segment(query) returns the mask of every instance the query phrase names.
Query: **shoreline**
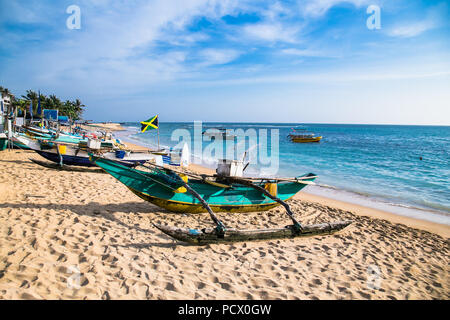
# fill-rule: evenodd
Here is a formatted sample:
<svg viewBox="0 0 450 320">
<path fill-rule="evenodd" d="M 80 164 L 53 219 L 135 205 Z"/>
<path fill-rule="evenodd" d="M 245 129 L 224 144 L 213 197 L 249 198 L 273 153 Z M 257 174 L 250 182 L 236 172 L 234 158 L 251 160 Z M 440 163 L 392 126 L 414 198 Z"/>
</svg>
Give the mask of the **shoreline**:
<svg viewBox="0 0 450 320">
<path fill-rule="evenodd" d="M 446 224 L 409 216 L 389 211 L 371 207 L 339 199 L 334 199 L 329 197 L 308 192 L 307 188 L 296 195 L 294 199 L 315 203 L 336 208 L 354 213 L 358 215 L 387 220 L 393 223 L 404 224 L 411 227 L 416 228 L 434 233 L 446 238 L 450 238 L 450 226 Z M 188 169 L 201 174 L 215 174 L 215 170 L 199 164 L 190 164 Z M 136 141 L 131 142 L 127 141 L 127 136 L 121 136 L 120 139 L 128 146 L 137 151 L 150 150 L 148 147 L 136 143 Z"/>
<path fill-rule="evenodd" d="M 293 198 L 312 203 L 316 203 L 338 209 L 351 212 L 357 215 L 362 216 L 370 217 L 382 220 L 386 220 L 396 224 L 400 224 L 437 234 L 445 238 L 450 238 L 450 226 L 447 225 L 420 219 L 413 218 L 397 214 L 348 202 L 334 199 L 309 193 L 306 191 L 301 191 Z"/>
<path fill-rule="evenodd" d="M 96 122 L 94 123 L 85 124 L 81 125 L 81 127 L 85 127 L 84 129 L 90 130 L 95 129 L 101 129 L 110 131 L 112 132 L 123 131 L 127 130 L 123 127 L 122 127 L 120 123 L 110 122 L 112 123 L 106 122 Z"/>
</svg>

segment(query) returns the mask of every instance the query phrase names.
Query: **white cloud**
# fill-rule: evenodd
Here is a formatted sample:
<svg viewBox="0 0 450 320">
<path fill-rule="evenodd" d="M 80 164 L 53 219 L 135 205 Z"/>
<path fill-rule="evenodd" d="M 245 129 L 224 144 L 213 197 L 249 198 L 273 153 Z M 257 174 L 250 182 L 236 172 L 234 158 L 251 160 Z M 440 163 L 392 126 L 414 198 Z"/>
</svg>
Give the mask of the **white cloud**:
<svg viewBox="0 0 450 320">
<path fill-rule="evenodd" d="M 203 61 L 198 65 L 203 66 L 220 65 L 228 63 L 236 59 L 240 54 L 240 52 L 236 50 L 226 49 L 205 49 L 199 54 Z"/>
<path fill-rule="evenodd" d="M 291 55 L 309 57 L 319 57 L 328 56 L 322 52 L 309 49 L 305 49 L 287 48 L 289 49 L 285 49 L 281 50 L 281 53 Z"/>
<path fill-rule="evenodd" d="M 358 8 L 363 5 L 370 4 L 375 4 L 376 0 L 305 0 L 300 0 L 299 5 L 301 12 L 304 16 L 315 17 L 319 17 L 323 15 L 331 8 L 336 5 L 343 3 L 348 3 L 352 4 Z"/>
<path fill-rule="evenodd" d="M 30 23 L 35 23 L 46 24 L 50 23 L 49 18 L 49 12 L 52 11 L 49 7 L 39 1 L 34 0 L 30 0 L 25 4 L 20 3 L 20 1 L 1 1 L 0 8 L 0 21 L 10 21 L 17 22 L 25 24 Z M 46 14 L 40 14 L 45 12 Z"/>
<path fill-rule="evenodd" d="M 426 79 L 430 78 L 441 79 L 450 79 L 450 70 L 448 67 L 446 71 L 421 71 L 413 73 L 408 73 L 403 70 L 396 70 L 390 73 L 370 71 L 364 72 L 356 70 L 343 72 L 339 70 L 333 70 L 333 71 L 296 74 L 297 73 L 285 74 L 280 74 L 272 76 L 264 76 L 245 78 L 237 78 L 223 80 L 190 82 L 193 85 L 205 86 L 232 85 L 247 85 L 270 84 L 279 84 L 316 83 L 320 84 L 341 83 L 359 83 L 362 81 L 377 82 L 403 80 Z"/>
<path fill-rule="evenodd" d="M 397 26 L 393 28 L 388 31 L 388 35 L 395 37 L 414 37 L 419 35 L 435 27 L 435 24 L 431 21 L 422 21 L 422 22 L 405 25 L 399 26 Z"/>
<path fill-rule="evenodd" d="M 164 34 L 161 38 L 161 40 L 176 46 L 187 46 L 195 44 L 199 42 L 206 41 L 210 39 L 210 37 L 208 34 L 200 32 L 193 32 L 189 33 L 189 32 L 174 33 L 172 34 L 168 32 Z"/>
<path fill-rule="evenodd" d="M 398 24 L 388 30 L 387 33 L 389 36 L 396 37 L 402 37 L 406 38 L 413 37 L 417 36 L 429 30 L 440 27 L 444 23 L 446 22 L 443 13 L 447 11 L 447 6 L 444 2 L 438 5 L 429 9 L 426 13 L 425 17 L 421 20 L 417 21 L 413 21 L 403 22 L 402 24 Z"/>
<path fill-rule="evenodd" d="M 280 41 L 281 42 L 293 43 L 297 42 L 297 35 L 299 31 L 299 27 L 291 27 L 285 26 L 280 23 L 259 23 L 257 24 L 246 25 L 243 29 L 244 33 L 249 37 L 259 40 L 274 42 Z"/>
<path fill-rule="evenodd" d="M 131 90 L 167 80 L 180 79 L 187 75 L 186 57 L 188 53 L 187 48 L 175 48 L 156 50 L 157 40 L 171 44 L 185 45 L 208 39 L 207 35 L 186 30 L 186 26 L 197 17 L 202 16 L 213 20 L 225 14 L 234 12 L 238 1 L 198 0 L 171 1 L 165 0 L 142 1 L 111 1 L 107 0 L 93 1 L 81 0 L 79 4 L 82 16 L 81 30 L 74 31 L 65 29 L 64 19 L 60 29 L 54 29 L 64 35 L 57 41 L 47 40 L 45 50 L 31 50 L 21 53 L 21 64 L 15 65 L 14 69 L 22 69 L 27 75 L 28 81 L 51 87 L 67 87 L 75 85 L 91 90 L 98 87 L 107 88 L 108 92 L 116 92 L 117 88 L 124 90 Z M 205 65 L 222 64 L 232 61 L 238 54 L 233 51 L 211 51 L 204 52 Z M 11 67 L 8 73 L 13 75 L 17 72 Z M 54 3 L 51 10 L 56 10 Z M 64 15 L 64 7 L 60 13 Z"/>
</svg>

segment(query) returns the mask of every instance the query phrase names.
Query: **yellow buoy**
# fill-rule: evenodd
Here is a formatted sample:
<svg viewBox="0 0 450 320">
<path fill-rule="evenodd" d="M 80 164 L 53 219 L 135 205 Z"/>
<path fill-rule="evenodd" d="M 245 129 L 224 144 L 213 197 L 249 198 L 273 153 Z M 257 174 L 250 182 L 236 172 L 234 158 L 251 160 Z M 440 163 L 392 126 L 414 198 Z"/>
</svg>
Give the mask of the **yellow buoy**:
<svg viewBox="0 0 450 320">
<path fill-rule="evenodd" d="M 66 154 L 67 149 L 65 145 L 58 145 L 59 150 L 60 154 L 64 155 L 65 154 Z"/>
</svg>

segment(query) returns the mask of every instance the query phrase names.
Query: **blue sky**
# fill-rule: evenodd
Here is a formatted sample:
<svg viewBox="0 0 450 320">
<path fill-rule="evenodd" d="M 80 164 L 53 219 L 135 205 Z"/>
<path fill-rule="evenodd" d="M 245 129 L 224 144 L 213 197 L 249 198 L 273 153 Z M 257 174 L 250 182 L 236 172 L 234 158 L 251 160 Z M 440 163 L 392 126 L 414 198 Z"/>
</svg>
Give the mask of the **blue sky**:
<svg viewBox="0 0 450 320">
<path fill-rule="evenodd" d="M 19 95 L 30 89 L 57 95 L 64 99 L 80 98 L 88 107 L 84 119 L 112 121 L 140 121 L 158 112 L 161 121 L 217 121 L 417 124 L 450 124 L 450 5 L 445 1 L 389 0 L 338 0 L 244 1 L 225 0 L 217 1 L 181 0 L 142 1 L 138 0 L 24 1 L 0 0 L 0 85 Z M 81 30 L 71 30 L 66 27 L 67 7 L 74 4 L 81 8 Z M 368 30 L 366 22 L 370 15 L 366 11 L 371 4 L 381 8 L 381 29 Z"/>
</svg>

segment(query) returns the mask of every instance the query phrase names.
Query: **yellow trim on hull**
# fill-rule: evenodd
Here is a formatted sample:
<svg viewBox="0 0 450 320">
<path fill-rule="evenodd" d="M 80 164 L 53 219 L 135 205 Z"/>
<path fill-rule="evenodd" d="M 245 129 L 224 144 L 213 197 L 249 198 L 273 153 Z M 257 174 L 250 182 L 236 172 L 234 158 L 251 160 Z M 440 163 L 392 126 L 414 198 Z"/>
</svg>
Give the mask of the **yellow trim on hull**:
<svg viewBox="0 0 450 320">
<path fill-rule="evenodd" d="M 202 213 L 207 212 L 201 204 L 195 204 L 163 199 L 155 197 L 149 195 L 128 187 L 132 192 L 141 198 L 149 202 L 167 210 L 172 212 L 183 213 Z M 210 205 L 211 209 L 215 212 L 227 212 L 231 213 L 238 212 L 254 212 L 265 211 L 271 209 L 280 205 L 279 203 L 269 203 L 267 204 L 243 205 Z"/>
</svg>

